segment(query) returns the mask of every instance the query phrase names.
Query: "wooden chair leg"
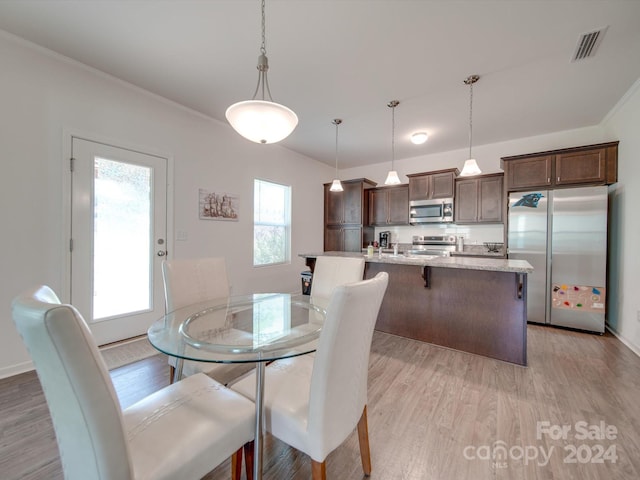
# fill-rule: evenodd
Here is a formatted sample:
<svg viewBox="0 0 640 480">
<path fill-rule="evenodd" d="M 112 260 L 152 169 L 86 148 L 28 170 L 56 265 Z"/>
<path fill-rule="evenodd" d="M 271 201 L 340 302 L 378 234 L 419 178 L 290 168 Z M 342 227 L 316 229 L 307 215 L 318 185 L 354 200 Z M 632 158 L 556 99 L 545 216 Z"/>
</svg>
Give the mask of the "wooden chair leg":
<svg viewBox="0 0 640 480">
<path fill-rule="evenodd" d="M 175 372 L 175 368 L 173 365 L 169 365 L 170 370 L 169 379 L 171 385 L 173 382 Z"/>
<path fill-rule="evenodd" d="M 242 453 L 243 449 L 242 447 L 235 452 L 234 452 L 231 458 L 231 480 L 241 480 L 242 460 Z"/>
<path fill-rule="evenodd" d="M 312 459 L 312 480 L 326 480 L 326 461 L 318 462 Z"/>
<path fill-rule="evenodd" d="M 365 475 L 368 476 L 371 474 L 371 458 L 370 454 L 369 441 L 367 417 L 367 408 L 365 404 L 363 412 L 357 426 L 359 442 L 361 457 L 362 467 Z"/>
<path fill-rule="evenodd" d="M 247 480 L 253 480 L 253 474 L 254 452 L 254 441 L 250 441 L 245 444 L 244 447 L 245 464 L 246 476 Z"/>
</svg>

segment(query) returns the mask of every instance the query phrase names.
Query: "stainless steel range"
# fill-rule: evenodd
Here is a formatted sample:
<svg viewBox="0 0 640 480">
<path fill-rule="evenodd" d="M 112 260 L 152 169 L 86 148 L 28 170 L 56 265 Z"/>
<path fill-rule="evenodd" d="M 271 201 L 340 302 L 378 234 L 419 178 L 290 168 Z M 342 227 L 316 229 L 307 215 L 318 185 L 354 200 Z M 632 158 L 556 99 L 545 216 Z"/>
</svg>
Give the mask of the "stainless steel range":
<svg viewBox="0 0 640 480">
<path fill-rule="evenodd" d="M 456 243 L 457 239 L 455 235 L 445 235 L 441 236 L 412 236 L 412 249 L 407 252 L 411 255 L 429 255 L 450 256 L 450 253 L 456 250 Z"/>
</svg>

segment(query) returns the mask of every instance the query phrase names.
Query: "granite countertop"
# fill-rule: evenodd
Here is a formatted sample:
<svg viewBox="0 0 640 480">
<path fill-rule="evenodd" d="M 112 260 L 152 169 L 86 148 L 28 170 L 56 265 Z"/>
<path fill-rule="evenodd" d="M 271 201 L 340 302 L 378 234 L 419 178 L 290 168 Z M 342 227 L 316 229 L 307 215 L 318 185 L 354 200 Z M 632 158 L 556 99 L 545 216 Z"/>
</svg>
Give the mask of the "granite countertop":
<svg viewBox="0 0 640 480">
<path fill-rule="evenodd" d="M 321 256 L 360 257 L 364 256 L 366 262 L 384 263 L 451 268 L 522 273 L 533 273 L 533 267 L 526 260 L 511 260 L 503 258 L 454 256 L 450 257 L 430 256 L 425 255 L 421 256 L 406 256 L 401 254 L 394 256 L 393 254 L 385 253 L 381 256 L 376 252 L 371 258 L 365 254 L 353 252 L 337 252 L 308 253 L 298 254 L 303 258 L 314 258 Z"/>
<path fill-rule="evenodd" d="M 455 250 L 450 252 L 450 256 L 476 256 L 483 257 L 506 258 L 505 250 L 504 247 L 500 247 L 498 252 L 492 252 L 488 251 L 487 247 L 483 245 L 473 244 L 464 245 L 464 251 Z M 415 249 L 416 246 L 409 244 L 399 243 L 398 253 L 401 254 L 409 250 Z M 383 253 L 393 253 L 393 248 L 383 248 Z M 379 249 L 378 247 L 374 247 L 375 254 L 377 254 Z M 366 254 L 367 249 L 363 247 L 362 252 Z"/>
<path fill-rule="evenodd" d="M 502 258 L 506 258 L 504 248 L 500 248 L 498 252 L 489 252 L 486 246 L 480 245 L 465 245 L 463 251 L 458 251 L 458 250 L 451 252 L 451 256 L 478 256 L 487 257 Z"/>
</svg>

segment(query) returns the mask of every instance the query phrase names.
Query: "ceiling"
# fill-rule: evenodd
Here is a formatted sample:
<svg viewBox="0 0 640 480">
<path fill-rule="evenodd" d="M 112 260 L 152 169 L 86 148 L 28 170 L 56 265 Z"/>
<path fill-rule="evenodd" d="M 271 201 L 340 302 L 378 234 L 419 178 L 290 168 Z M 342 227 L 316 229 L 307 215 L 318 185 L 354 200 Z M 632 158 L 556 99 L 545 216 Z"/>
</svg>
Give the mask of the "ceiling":
<svg viewBox="0 0 640 480">
<path fill-rule="evenodd" d="M 340 168 L 391 161 L 391 110 L 386 103 L 396 98 L 395 160 L 469 147 L 469 88 L 462 81 L 473 73 L 481 76 L 473 91 L 473 145 L 478 145 L 599 124 L 640 76 L 640 0 L 502 1 L 412 0 L 266 0 L 266 47 L 270 65 L 269 80 L 273 99 L 297 112 L 300 125 L 281 145 L 333 166 L 335 161 L 335 118 L 344 119 L 339 132 Z M 0 1 L 0 28 L 225 123 L 225 109 L 234 102 L 251 99 L 257 82 L 256 67 L 260 44 L 260 0 L 140 1 L 5 1 Z M 609 26 L 593 57 L 571 62 L 580 35 Z M 408 138 L 413 131 L 427 131 L 431 138 L 422 146 L 411 145 Z"/>
</svg>

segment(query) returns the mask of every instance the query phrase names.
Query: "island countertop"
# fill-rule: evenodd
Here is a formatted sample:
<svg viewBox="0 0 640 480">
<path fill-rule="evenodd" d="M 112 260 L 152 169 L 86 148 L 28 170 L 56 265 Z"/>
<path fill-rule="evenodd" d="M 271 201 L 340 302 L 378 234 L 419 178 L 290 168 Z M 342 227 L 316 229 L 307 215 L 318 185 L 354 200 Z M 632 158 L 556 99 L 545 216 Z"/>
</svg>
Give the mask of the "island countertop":
<svg viewBox="0 0 640 480">
<path fill-rule="evenodd" d="M 364 257 L 366 262 L 371 263 L 379 263 L 424 266 L 472 270 L 478 270 L 502 272 L 525 273 L 533 273 L 533 268 L 528 261 L 486 257 L 481 258 L 473 257 L 445 257 L 425 255 L 406 256 L 401 254 L 396 255 L 384 253 L 380 257 L 377 252 L 372 256 L 355 252 L 329 251 L 330 252 L 312 253 L 305 253 L 299 254 L 299 257 L 306 258 L 316 258 L 320 256 Z"/>
</svg>

